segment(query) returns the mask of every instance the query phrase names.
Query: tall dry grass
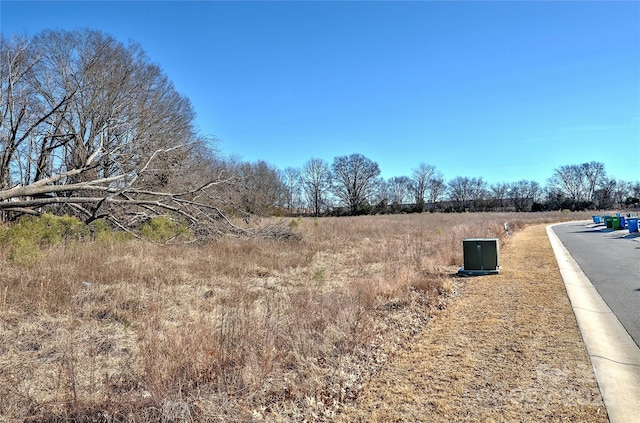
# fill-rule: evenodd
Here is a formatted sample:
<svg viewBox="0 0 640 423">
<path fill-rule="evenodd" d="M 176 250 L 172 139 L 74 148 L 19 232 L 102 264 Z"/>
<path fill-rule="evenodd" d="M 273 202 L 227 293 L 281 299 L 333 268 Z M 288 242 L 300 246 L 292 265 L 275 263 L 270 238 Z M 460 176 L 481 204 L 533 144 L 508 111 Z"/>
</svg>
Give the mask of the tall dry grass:
<svg viewBox="0 0 640 423">
<path fill-rule="evenodd" d="M 139 241 L 70 243 L 47 249 L 35 263 L 21 265 L 9 260 L 7 251 L 0 253 L 0 340 L 0 415 L 7 421 L 167 421 L 328 420 L 340 411 L 340 405 L 355 398 L 360 388 L 402 345 L 426 325 L 431 315 L 458 294 L 463 285 L 453 275 L 462 262 L 462 239 L 470 237 L 497 237 L 508 244 L 504 223 L 513 231 L 530 224 L 589 218 L 585 213 L 506 214 L 431 214 L 283 220 L 302 239 L 289 241 L 225 238 L 203 245 L 163 246 Z"/>
</svg>

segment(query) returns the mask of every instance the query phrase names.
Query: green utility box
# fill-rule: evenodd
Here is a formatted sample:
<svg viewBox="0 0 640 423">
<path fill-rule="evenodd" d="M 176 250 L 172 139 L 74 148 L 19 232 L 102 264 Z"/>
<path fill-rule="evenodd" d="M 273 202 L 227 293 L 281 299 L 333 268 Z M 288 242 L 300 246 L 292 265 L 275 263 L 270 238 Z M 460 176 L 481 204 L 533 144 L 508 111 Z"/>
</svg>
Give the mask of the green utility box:
<svg viewBox="0 0 640 423">
<path fill-rule="evenodd" d="M 464 266 L 458 272 L 463 274 L 470 275 L 498 274 L 500 269 L 499 262 L 499 239 L 495 238 L 472 238 L 463 240 Z"/>
</svg>

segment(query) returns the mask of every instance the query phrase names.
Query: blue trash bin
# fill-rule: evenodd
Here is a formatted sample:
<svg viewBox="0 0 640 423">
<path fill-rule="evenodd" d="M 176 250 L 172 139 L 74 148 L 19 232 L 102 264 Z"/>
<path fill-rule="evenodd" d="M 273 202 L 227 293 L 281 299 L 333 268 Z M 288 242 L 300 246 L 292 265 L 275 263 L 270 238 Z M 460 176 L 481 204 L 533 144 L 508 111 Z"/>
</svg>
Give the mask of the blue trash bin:
<svg viewBox="0 0 640 423">
<path fill-rule="evenodd" d="M 600 222 L 600 216 L 594 216 L 596 215 L 592 216 L 593 221 L 595 224 L 599 224 Z"/>
<path fill-rule="evenodd" d="M 626 220 L 628 221 L 628 227 L 629 233 L 639 232 L 639 223 L 638 225 L 639 218 L 630 218 Z"/>
</svg>

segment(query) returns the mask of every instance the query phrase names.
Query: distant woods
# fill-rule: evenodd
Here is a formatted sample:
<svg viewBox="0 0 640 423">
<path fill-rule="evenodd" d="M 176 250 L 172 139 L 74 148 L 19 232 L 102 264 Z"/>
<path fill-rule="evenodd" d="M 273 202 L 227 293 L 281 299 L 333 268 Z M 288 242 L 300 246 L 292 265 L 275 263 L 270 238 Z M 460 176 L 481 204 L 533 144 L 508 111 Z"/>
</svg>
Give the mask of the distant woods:
<svg viewBox="0 0 640 423">
<path fill-rule="evenodd" d="M 412 171 L 411 176 L 400 176 L 386 179 L 375 177 L 368 180 L 368 195 L 359 197 L 357 202 L 350 202 L 342 195 L 354 183 L 347 183 L 342 177 L 335 179 L 335 172 L 326 171 L 327 181 L 323 184 L 310 185 L 314 175 L 313 169 L 336 169 L 352 156 L 336 158 L 331 166 L 319 159 L 312 159 L 304 165 L 300 173 L 302 193 L 307 193 L 310 187 L 315 187 L 313 199 L 327 199 L 320 208 L 316 203 L 304 203 L 306 197 L 289 194 L 289 198 L 300 198 L 299 206 L 306 213 L 317 214 L 317 209 L 333 215 L 437 211 L 442 212 L 487 211 L 524 211 L 579 210 L 621 208 L 640 208 L 640 181 L 634 182 L 619 180 L 607 176 L 604 163 L 592 162 L 575 165 L 567 165 L 554 169 L 545 186 L 535 181 L 527 180 L 489 184 L 481 177 L 469 177 L 457 176 L 447 181 L 434 165 L 422 163 Z M 377 169 L 377 164 L 371 162 L 370 166 Z"/>
<path fill-rule="evenodd" d="M 360 154 L 335 157 L 332 163 L 313 157 L 298 168 L 278 169 L 263 161 L 251 163 L 217 154 L 214 141 L 198 133 L 195 123 L 195 113 L 189 99 L 178 93 L 167 75 L 134 43 L 124 44 L 103 33 L 90 30 L 68 32 L 47 30 L 33 37 L 0 35 L 0 211 L 5 219 L 46 212 L 74 215 L 87 222 L 102 219 L 125 230 L 139 226 L 152 217 L 165 216 L 187 223 L 197 233 L 205 235 L 243 231 L 232 223 L 234 218 L 261 215 L 291 215 L 364 214 L 431 211 L 575 210 L 618 207 L 639 207 L 640 183 L 609 178 L 602 163 L 593 162 L 554 168 L 546 186 L 526 180 L 489 185 L 484 179 L 458 176 L 447 181 L 434 165 L 422 163 L 408 175 L 382 179 L 379 164 Z"/>
</svg>

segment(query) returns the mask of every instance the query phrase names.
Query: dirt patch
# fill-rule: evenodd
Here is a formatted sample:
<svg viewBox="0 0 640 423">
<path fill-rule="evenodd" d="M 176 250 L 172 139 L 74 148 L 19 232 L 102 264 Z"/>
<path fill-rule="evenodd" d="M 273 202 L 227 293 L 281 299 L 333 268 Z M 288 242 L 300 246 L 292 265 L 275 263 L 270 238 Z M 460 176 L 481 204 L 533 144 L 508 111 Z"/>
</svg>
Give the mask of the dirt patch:
<svg viewBox="0 0 640 423">
<path fill-rule="evenodd" d="M 339 421 L 427 421 L 431 422 L 468 421 L 574 421 L 607 422 L 607 414 L 550 245 L 543 225 L 535 225 L 515 234 L 509 243 L 501 252 L 502 274 L 467 279 L 463 296 L 433 318 L 425 329 L 374 378 L 364 388 L 357 401 L 343 409 Z"/>
</svg>

